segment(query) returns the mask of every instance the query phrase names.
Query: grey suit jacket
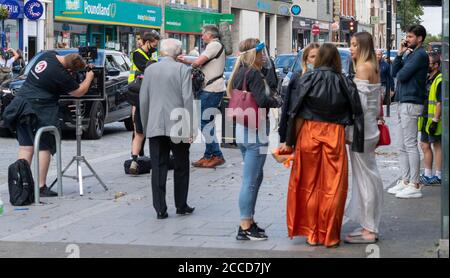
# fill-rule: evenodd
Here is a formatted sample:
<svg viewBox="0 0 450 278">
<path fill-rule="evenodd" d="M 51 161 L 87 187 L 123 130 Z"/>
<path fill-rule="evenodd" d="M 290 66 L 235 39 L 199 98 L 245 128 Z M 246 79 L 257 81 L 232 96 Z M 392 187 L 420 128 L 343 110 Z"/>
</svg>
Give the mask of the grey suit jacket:
<svg viewBox="0 0 450 278">
<path fill-rule="evenodd" d="M 188 140 L 194 136 L 193 120 L 194 116 L 193 112 L 194 98 L 192 88 L 191 70 L 186 66 L 169 57 L 164 57 L 161 61 L 150 66 L 145 70 L 144 77 L 140 92 L 140 111 L 144 132 L 147 138 L 162 136 L 166 136 L 171 137 L 174 143 L 188 143 Z"/>
</svg>

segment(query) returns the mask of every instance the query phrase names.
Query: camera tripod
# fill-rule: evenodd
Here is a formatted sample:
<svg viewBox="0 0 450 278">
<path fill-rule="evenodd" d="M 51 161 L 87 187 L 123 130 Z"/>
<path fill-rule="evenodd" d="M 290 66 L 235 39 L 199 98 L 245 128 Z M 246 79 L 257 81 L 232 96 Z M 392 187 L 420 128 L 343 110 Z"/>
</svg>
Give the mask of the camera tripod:
<svg viewBox="0 0 450 278">
<path fill-rule="evenodd" d="M 77 154 L 73 157 L 71 161 L 64 169 L 61 174 L 62 178 L 63 177 L 71 178 L 78 181 L 79 186 L 80 196 L 84 196 L 83 180 L 84 178 L 95 177 L 103 187 L 105 191 L 108 191 L 108 188 L 98 175 L 93 168 L 88 162 L 85 157 L 81 155 L 81 142 L 83 130 L 82 129 L 82 118 L 83 118 L 81 110 L 81 100 L 75 100 L 76 106 L 76 130 L 77 150 Z M 68 176 L 63 174 L 76 162 L 77 169 L 77 176 Z M 84 163 L 88 168 L 93 175 L 83 176 L 82 171 L 82 163 Z M 50 190 L 56 182 L 56 179 L 50 188 Z"/>
</svg>

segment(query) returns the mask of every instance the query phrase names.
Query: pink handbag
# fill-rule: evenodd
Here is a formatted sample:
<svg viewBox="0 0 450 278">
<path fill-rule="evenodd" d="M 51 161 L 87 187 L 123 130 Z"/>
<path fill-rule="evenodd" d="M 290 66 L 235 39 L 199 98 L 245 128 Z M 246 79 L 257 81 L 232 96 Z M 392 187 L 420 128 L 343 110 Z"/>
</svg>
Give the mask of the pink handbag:
<svg viewBox="0 0 450 278">
<path fill-rule="evenodd" d="M 243 90 L 233 89 L 231 97 L 229 104 L 228 109 L 226 109 L 226 115 L 229 119 L 233 119 L 237 123 L 241 124 L 249 128 L 257 129 L 261 120 L 260 119 L 259 107 L 254 98 L 251 92 L 247 91 L 247 75 L 249 71 L 245 73 L 243 84 Z M 251 117 L 248 116 L 251 115 Z M 252 117 L 255 116 L 255 118 Z"/>
</svg>

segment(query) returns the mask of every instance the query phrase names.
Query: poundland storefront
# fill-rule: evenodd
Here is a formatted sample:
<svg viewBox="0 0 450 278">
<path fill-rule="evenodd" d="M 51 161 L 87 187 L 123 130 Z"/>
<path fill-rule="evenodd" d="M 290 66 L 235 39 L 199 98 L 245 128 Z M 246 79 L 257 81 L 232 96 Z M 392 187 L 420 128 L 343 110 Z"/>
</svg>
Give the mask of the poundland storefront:
<svg viewBox="0 0 450 278">
<path fill-rule="evenodd" d="M 159 30 L 162 22 L 162 12 L 160 7 L 114 0 L 63 0 L 55 2 L 54 17 L 55 15 L 55 47 L 63 45 L 70 47 L 86 46 L 87 45 L 96 46 L 100 48 L 116 50 L 129 54 L 135 47 L 136 35 L 146 31 L 155 30 Z"/>
</svg>

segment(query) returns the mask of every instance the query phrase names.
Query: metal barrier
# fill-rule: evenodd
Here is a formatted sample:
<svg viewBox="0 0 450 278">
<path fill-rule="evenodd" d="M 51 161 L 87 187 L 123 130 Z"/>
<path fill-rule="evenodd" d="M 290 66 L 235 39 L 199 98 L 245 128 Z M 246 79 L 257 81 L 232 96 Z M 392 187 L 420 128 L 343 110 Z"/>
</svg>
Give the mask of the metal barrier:
<svg viewBox="0 0 450 278">
<path fill-rule="evenodd" d="M 61 148 L 61 138 L 59 130 L 54 126 L 46 126 L 48 127 L 43 127 L 39 129 L 35 137 L 34 146 L 34 152 L 33 163 L 34 165 L 33 170 L 34 184 L 35 188 L 34 189 L 35 205 L 40 205 L 40 190 L 39 192 L 40 187 L 39 180 L 40 176 L 39 169 L 39 162 L 40 142 L 42 135 L 47 132 L 52 133 L 55 137 L 56 145 L 56 149 L 57 173 L 57 188 L 59 198 L 63 195 L 62 188 L 62 171 Z"/>
</svg>

